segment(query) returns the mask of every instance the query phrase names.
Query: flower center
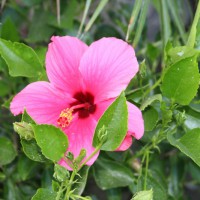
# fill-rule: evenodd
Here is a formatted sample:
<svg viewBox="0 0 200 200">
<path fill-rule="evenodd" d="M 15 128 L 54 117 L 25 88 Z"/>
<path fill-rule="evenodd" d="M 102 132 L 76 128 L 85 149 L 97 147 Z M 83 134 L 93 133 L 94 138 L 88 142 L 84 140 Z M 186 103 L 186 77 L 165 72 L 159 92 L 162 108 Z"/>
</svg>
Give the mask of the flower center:
<svg viewBox="0 0 200 200">
<path fill-rule="evenodd" d="M 96 105 L 94 103 L 94 97 L 92 94 L 88 93 L 82 94 L 84 93 L 80 92 L 74 95 L 74 99 L 76 99 L 76 101 L 71 104 L 70 107 L 63 110 L 61 112 L 57 121 L 58 126 L 62 128 L 68 127 L 73 118 L 73 113 L 79 112 L 78 113 L 79 118 L 85 118 L 89 116 L 90 114 L 94 113 L 96 109 Z"/>
</svg>

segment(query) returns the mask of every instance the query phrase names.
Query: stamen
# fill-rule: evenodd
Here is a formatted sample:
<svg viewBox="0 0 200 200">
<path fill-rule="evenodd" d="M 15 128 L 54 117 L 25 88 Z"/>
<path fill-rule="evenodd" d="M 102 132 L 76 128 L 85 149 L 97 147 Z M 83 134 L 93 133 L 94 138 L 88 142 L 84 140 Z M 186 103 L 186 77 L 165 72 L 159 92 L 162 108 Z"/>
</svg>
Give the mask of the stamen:
<svg viewBox="0 0 200 200">
<path fill-rule="evenodd" d="M 80 104 L 70 107 L 72 108 L 67 108 L 63 110 L 62 111 L 59 116 L 58 120 L 57 121 L 58 126 L 62 128 L 64 128 L 68 126 L 69 126 L 69 125 L 73 118 L 73 115 L 72 114 L 74 110 L 83 109 L 89 110 L 89 109 L 91 105 L 88 103 L 82 103 L 84 104 Z"/>
<path fill-rule="evenodd" d="M 69 126 L 69 125 L 73 118 L 72 114 L 73 110 L 74 109 L 69 108 L 71 109 L 68 108 L 66 109 L 64 109 L 61 113 L 57 121 L 58 125 L 62 128 L 64 128 L 68 126 Z"/>
</svg>

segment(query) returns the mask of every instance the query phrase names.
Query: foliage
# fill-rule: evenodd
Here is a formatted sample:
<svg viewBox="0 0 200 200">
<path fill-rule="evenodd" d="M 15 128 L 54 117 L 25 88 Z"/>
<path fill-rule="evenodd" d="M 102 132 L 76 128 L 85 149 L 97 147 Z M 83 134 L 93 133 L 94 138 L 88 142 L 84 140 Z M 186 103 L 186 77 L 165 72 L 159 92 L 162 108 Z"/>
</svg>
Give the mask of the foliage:
<svg viewBox="0 0 200 200">
<path fill-rule="evenodd" d="M 199 85 L 200 81 L 199 68 L 200 38 L 200 1 L 178 0 L 146 0 L 124 1 L 115 2 L 106 0 L 98 1 L 87 0 L 83 1 L 74 0 L 70 1 L 32 0 L 1 0 L 0 43 L 0 106 L 0 199 L 13 200 L 35 200 L 50 199 L 54 200 L 69 199 L 101 199 L 116 200 L 120 199 L 147 200 L 156 199 L 160 200 L 199 199 L 200 183 L 200 102 Z M 64 159 L 69 162 L 74 170 L 70 172 L 56 163 L 63 157 L 68 144 L 68 139 L 61 130 L 51 125 L 37 125 L 25 111 L 22 117 L 13 117 L 8 109 L 11 98 L 29 83 L 40 80 L 47 80 L 45 69 L 45 54 L 51 35 L 71 35 L 79 37 L 88 44 L 102 37 L 117 37 L 127 41 L 135 48 L 137 57 L 140 64 L 140 71 L 127 88 L 105 112 L 96 127 L 93 145 L 96 149 L 91 157 L 101 149 L 101 153 L 97 161 L 90 167 L 84 165 L 86 161 L 84 148 L 80 153 L 79 157 L 74 160 L 72 155 L 65 155 Z M 110 152 L 117 148 L 124 138 L 127 130 L 127 111 L 126 100 L 137 105 L 142 110 L 145 126 L 145 134 L 141 140 L 135 140 L 131 148 L 124 152 Z"/>
</svg>

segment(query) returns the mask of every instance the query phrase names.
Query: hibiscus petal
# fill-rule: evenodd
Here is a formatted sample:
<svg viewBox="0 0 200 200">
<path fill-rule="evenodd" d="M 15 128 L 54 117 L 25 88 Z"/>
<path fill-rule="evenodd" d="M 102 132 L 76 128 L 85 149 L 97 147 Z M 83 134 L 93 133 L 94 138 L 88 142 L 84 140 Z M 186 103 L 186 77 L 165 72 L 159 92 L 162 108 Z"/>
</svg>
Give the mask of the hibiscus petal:
<svg viewBox="0 0 200 200">
<path fill-rule="evenodd" d="M 85 118 L 79 118 L 70 125 L 68 129 L 65 130 L 65 132 L 68 137 L 69 142 L 69 146 L 67 150 L 67 152 L 72 152 L 75 158 L 78 156 L 82 148 L 86 150 L 86 158 L 91 155 L 95 148 L 92 146 L 92 142 L 95 128 L 97 123 L 90 115 L 89 117 Z M 87 165 L 92 165 L 97 158 L 99 154 L 99 152 L 96 154 L 87 162 Z M 63 158 L 59 163 L 61 165 L 65 167 L 70 170 L 72 170 L 71 169 L 64 160 Z"/>
<path fill-rule="evenodd" d="M 29 115 L 38 123 L 52 124 L 57 125 L 57 120 L 59 116 L 61 111 L 66 108 L 70 106 L 68 105 L 75 100 L 74 99 L 69 97 L 69 95 L 62 91 L 57 89 L 49 83 L 47 82 L 42 81 L 40 82 L 35 82 L 30 84 L 14 97 L 11 103 L 10 109 L 13 114 L 16 115 L 20 114 L 26 109 Z"/>
<path fill-rule="evenodd" d="M 139 139 L 143 136 L 144 132 L 144 123 L 141 111 L 134 105 L 128 102 L 127 101 L 128 111 L 128 133 L 129 133 L 137 139 Z"/>
<path fill-rule="evenodd" d="M 132 136 L 129 134 L 127 134 L 125 138 L 121 144 L 116 150 L 117 151 L 124 151 L 128 149 L 132 144 Z"/>
<path fill-rule="evenodd" d="M 50 43 L 48 47 L 48 51 L 46 57 L 46 68 L 48 77 L 51 83 L 57 87 L 68 92 L 69 93 L 73 95 L 75 93 L 80 91 L 80 77 L 79 66 L 80 60 L 83 54 L 86 50 L 88 48 L 86 44 L 85 44 L 77 38 L 68 36 L 61 37 L 55 36 L 51 38 L 52 42 Z"/>
<path fill-rule="evenodd" d="M 84 54 L 81 60 L 80 65 L 80 71 L 82 75 L 86 89 L 95 96 L 95 102 L 97 102 L 111 98 L 116 97 L 121 93 L 121 91 L 125 89 L 130 81 L 137 72 L 138 70 L 138 63 L 135 54 L 134 49 L 129 45 L 125 42 L 119 39 L 113 38 L 103 38 L 91 44 L 91 45 L 88 49 Z"/>
</svg>

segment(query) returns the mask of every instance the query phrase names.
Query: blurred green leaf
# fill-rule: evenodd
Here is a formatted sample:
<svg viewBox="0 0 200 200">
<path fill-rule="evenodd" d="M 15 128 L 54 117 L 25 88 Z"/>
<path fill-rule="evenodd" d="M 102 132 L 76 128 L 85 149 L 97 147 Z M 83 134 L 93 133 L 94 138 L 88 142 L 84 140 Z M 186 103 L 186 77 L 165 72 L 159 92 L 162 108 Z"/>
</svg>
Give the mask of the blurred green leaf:
<svg viewBox="0 0 200 200">
<path fill-rule="evenodd" d="M 38 57 L 32 48 L 22 43 L 12 43 L 12 42 L 1 39 L 0 40 L 0 53 L 6 62 L 8 66 L 10 75 L 15 77 L 16 76 L 35 77 L 39 77 L 44 73 L 44 69 L 41 64 Z"/>
<path fill-rule="evenodd" d="M 11 89 L 10 90 L 10 86 L 3 80 L 0 80 L 0 96 L 3 97 L 9 94 Z"/>
<path fill-rule="evenodd" d="M 48 189 L 43 188 L 39 188 L 36 193 L 31 199 L 32 200 L 46 200 L 44 199 L 49 200 L 56 200 L 56 196 L 57 196 L 56 192 L 54 192 Z"/>
<path fill-rule="evenodd" d="M 94 177 L 97 184 L 100 188 L 104 190 L 118 187 L 122 187 L 127 186 L 132 183 L 134 179 L 132 171 L 128 168 L 126 167 L 122 164 L 118 162 L 109 160 L 102 158 L 100 158 L 95 162 L 94 167 Z"/>
<path fill-rule="evenodd" d="M 190 175 L 191 173 L 192 178 L 195 180 L 199 183 L 200 183 L 200 169 L 198 165 L 197 165 L 193 162 L 189 162 L 187 170 Z"/>
<path fill-rule="evenodd" d="M 153 107 L 149 106 L 143 113 L 144 124 L 145 126 L 145 131 L 149 131 L 154 130 L 152 129 L 156 126 L 158 119 L 158 113 Z"/>
<path fill-rule="evenodd" d="M 200 128 L 196 128 L 192 130 L 191 130 L 185 134 L 181 138 L 177 139 L 175 139 L 173 135 L 169 134 L 168 133 L 167 138 L 171 145 L 175 146 L 177 148 L 182 152 L 193 160 L 196 164 L 200 166 L 200 153 L 199 155 L 200 149 Z"/>
<path fill-rule="evenodd" d="M 24 5 L 29 7 L 34 6 L 41 3 L 43 1 L 41 0 L 21 0 Z"/>
<path fill-rule="evenodd" d="M 77 10 L 78 4 L 77 0 L 71 0 L 70 2 L 66 1 L 60 1 L 61 10 L 60 23 L 59 25 L 58 22 L 56 18 L 54 16 L 51 21 L 47 21 L 48 24 L 60 29 L 67 29 L 72 30 L 74 27 L 75 16 L 77 15 Z M 79 2 L 80 5 L 83 2 Z"/>
<path fill-rule="evenodd" d="M 100 119 L 96 127 L 94 136 L 93 141 L 93 147 L 97 147 L 101 142 L 99 138 L 99 133 L 103 127 L 107 128 L 106 129 L 106 140 L 101 147 L 101 150 L 110 151 L 116 150 L 120 145 L 124 138 L 127 132 L 127 123 L 128 113 L 125 95 L 123 91 L 120 96 L 114 101 L 104 113 Z"/>
<path fill-rule="evenodd" d="M 17 31 L 17 29 L 15 25 L 12 21 L 10 17 L 8 17 L 4 22 L 0 30 L 0 35 L 2 39 L 9 40 L 13 42 L 18 42 L 19 40 L 19 35 Z"/>
<path fill-rule="evenodd" d="M 17 166 L 17 171 L 19 175 L 21 180 L 23 181 L 29 179 L 29 178 L 34 176 L 35 172 L 34 170 L 36 170 L 37 163 L 36 163 L 32 161 L 26 157 L 25 156 L 21 156 L 18 161 Z"/>
<path fill-rule="evenodd" d="M 6 165 L 12 162 L 16 156 L 17 154 L 17 153 L 11 141 L 5 137 L 0 137 L 0 153 L 1 151 L 0 156 L 0 165 Z"/>
<path fill-rule="evenodd" d="M 4 173 L 0 172 L 0 182 L 4 182 L 6 178 L 6 175 Z"/>
<path fill-rule="evenodd" d="M 176 102 L 182 105 L 188 105 L 194 97 L 196 95 L 199 84 L 199 73 L 198 66 L 196 60 L 196 56 L 192 56 L 194 57 L 187 58 L 179 61 L 174 64 L 167 69 L 164 75 L 163 80 L 161 87 L 164 96 L 170 98 Z"/>
<path fill-rule="evenodd" d="M 18 187 L 14 181 L 13 183 L 13 180 L 9 178 L 9 180 L 8 178 L 5 182 L 4 193 L 4 199 L 9 200 L 19 200 L 23 199 L 24 196 L 23 195 L 20 191 Z"/>
<path fill-rule="evenodd" d="M 136 194 L 131 200 L 153 200 L 153 191 L 151 188 L 150 190 L 142 191 L 141 191 L 137 193 Z"/>
<path fill-rule="evenodd" d="M 114 188 L 106 190 L 107 198 L 109 200 L 121 200 L 122 199 L 122 195 L 121 188 Z"/>
<path fill-rule="evenodd" d="M 32 125 L 34 132 L 35 138 L 38 145 L 39 145 L 44 156 L 51 160 L 55 162 L 59 161 L 64 155 L 67 149 L 68 145 L 68 141 L 67 137 L 60 129 L 55 127 L 51 125 Z"/>
<path fill-rule="evenodd" d="M 106 24 L 100 24 L 96 29 L 95 33 L 94 34 L 94 39 L 97 40 L 101 39 L 103 37 L 111 37 L 122 38 L 121 34 L 115 29 L 116 28 Z"/>
<path fill-rule="evenodd" d="M 49 25 L 52 20 L 54 20 L 55 17 L 52 14 L 52 12 L 41 10 L 43 9 L 40 9 L 36 10 L 31 23 L 30 26 L 28 36 L 26 39 L 26 41 L 33 43 L 40 42 L 44 42 L 42 41 L 48 42 L 51 36 L 54 32 L 55 31 L 54 28 Z M 38 33 L 39 30 L 39 35 Z"/>
<path fill-rule="evenodd" d="M 175 198 L 176 199 L 182 199 L 183 197 L 183 182 L 185 170 L 184 171 L 185 165 L 185 164 L 183 160 L 180 157 L 176 156 L 172 156 L 169 158 L 170 166 L 170 173 L 169 180 L 168 191 L 169 195 Z"/>
</svg>

